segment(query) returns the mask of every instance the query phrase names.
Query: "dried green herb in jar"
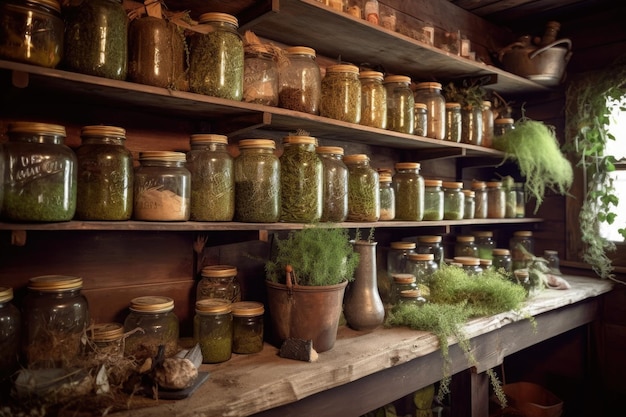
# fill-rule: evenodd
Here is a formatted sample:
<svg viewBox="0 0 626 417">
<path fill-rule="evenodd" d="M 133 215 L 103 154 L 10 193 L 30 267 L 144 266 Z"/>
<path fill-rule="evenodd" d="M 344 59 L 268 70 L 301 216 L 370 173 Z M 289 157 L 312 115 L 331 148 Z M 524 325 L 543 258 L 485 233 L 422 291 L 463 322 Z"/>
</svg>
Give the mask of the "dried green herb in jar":
<svg viewBox="0 0 626 417">
<path fill-rule="evenodd" d="M 378 220 L 380 216 L 379 174 L 369 165 L 369 156 L 362 154 L 355 154 L 353 155 L 348 155 L 343 159 L 349 170 L 348 185 L 348 212 L 347 221 L 353 221 L 373 222 Z"/>
<path fill-rule="evenodd" d="M 194 340 L 200 344 L 204 363 L 218 363 L 230 360 L 232 353 L 233 319 L 232 320 L 231 303 L 225 300 L 208 298 L 196 302 L 196 313 L 194 319 Z"/>
<path fill-rule="evenodd" d="M 361 71 L 359 77 L 361 84 L 361 117 L 360 124 L 367 126 L 375 127 L 385 129 L 387 125 L 387 94 L 382 82 L 383 78 L 383 73 L 376 71 Z"/>
<path fill-rule="evenodd" d="M 340 147 L 326 146 L 318 146 L 316 151 L 319 156 L 322 163 L 323 171 L 323 205 L 321 222 L 342 222 L 346 220 L 348 212 L 348 170 L 343 160 L 344 149 Z"/>
<path fill-rule="evenodd" d="M 423 177 L 419 175 L 420 163 L 414 162 L 401 162 L 395 164 L 396 173 L 393 178 L 396 194 L 396 214 L 395 218 L 398 220 L 415 221 L 420 221 L 423 219 L 425 202 L 424 197 L 425 186 Z"/>
<path fill-rule="evenodd" d="M 326 70 L 326 74 L 322 81 L 321 88 L 320 115 L 334 119 L 352 123 L 359 123 L 361 118 L 361 85 L 358 76 L 359 71 L 357 66 L 351 65 L 340 64 L 329 66 Z"/>
<path fill-rule="evenodd" d="M 384 85 L 386 90 L 387 102 L 387 129 L 404 133 L 413 134 L 415 117 L 414 108 L 414 95 L 410 88 L 411 79 L 407 76 L 397 75 L 391 75 L 384 78 Z"/>
</svg>

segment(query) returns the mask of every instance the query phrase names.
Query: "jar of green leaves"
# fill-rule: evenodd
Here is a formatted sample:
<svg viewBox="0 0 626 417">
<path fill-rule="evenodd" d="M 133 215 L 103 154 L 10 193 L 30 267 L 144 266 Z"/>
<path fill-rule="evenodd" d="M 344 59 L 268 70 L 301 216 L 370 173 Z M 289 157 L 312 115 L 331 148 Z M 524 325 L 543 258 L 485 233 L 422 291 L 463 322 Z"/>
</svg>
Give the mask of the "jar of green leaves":
<svg viewBox="0 0 626 417">
<path fill-rule="evenodd" d="M 342 222 L 346 220 L 348 212 L 348 169 L 343 160 L 344 151 L 342 147 L 328 146 L 317 146 L 316 151 L 322 163 L 322 168 L 323 174 L 322 215 L 320 221 L 325 222 Z"/>
<path fill-rule="evenodd" d="M 425 189 L 423 176 L 419 175 L 420 163 L 416 162 L 400 162 L 395 164 L 396 173 L 393 177 L 396 194 L 396 220 L 421 221 L 424 215 L 424 191 Z"/>
<path fill-rule="evenodd" d="M 414 134 L 415 111 L 414 104 L 414 96 L 412 90 L 410 89 L 411 79 L 409 76 L 397 75 L 389 75 L 384 78 L 383 82 L 386 90 L 387 100 L 387 129 L 403 133 Z"/>
<path fill-rule="evenodd" d="M 338 64 L 326 67 L 326 73 L 321 83 L 320 115 L 326 117 L 351 123 L 359 123 L 361 118 L 361 84 L 359 80 L 359 70 L 357 66 L 346 64 Z"/>
<path fill-rule="evenodd" d="M 387 99 L 386 90 L 382 83 L 383 79 L 383 73 L 376 71 L 361 71 L 359 77 L 361 84 L 361 117 L 360 124 L 367 126 L 385 129 L 387 125 Z"/>
<path fill-rule="evenodd" d="M 349 170 L 348 185 L 348 212 L 347 221 L 366 222 L 374 222 L 378 220 L 380 216 L 379 176 L 376 170 L 371 167 L 369 157 L 364 154 L 353 154 L 344 156 L 344 161 Z"/>
</svg>

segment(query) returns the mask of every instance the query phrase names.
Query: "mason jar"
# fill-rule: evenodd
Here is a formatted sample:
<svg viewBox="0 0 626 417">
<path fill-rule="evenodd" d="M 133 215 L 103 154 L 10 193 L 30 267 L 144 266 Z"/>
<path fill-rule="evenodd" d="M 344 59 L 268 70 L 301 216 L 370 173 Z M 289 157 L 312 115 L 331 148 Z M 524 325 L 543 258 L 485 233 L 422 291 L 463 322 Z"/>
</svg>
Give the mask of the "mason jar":
<svg viewBox="0 0 626 417">
<path fill-rule="evenodd" d="M 407 272 L 408 255 L 416 253 L 416 243 L 405 241 L 398 241 L 396 242 L 391 242 L 390 247 L 387 253 L 387 274 L 390 276 Z"/>
<path fill-rule="evenodd" d="M 487 208 L 487 218 L 504 218 L 506 210 L 505 194 L 502 188 L 502 182 L 498 181 L 486 182 L 487 188 L 487 201 L 488 199 Z"/>
<path fill-rule="evenodd" d="M 338 64 L 327 67 L 325 75 L 321 83 L 320 116 L 326 117 L 351 123 L 359 123 L 361 118 L 361 84 L 359 80 L 359 70 L 357 66 L 346 64 Z"/>
<path fill-rule="evenodd" d="M 494 117 L 492 107 L 492 103 L 486 100 L 482 102 L 482 145 L 482 146 L 489 147 L 493 147 L 494 123 Z"/>
<path fill-rule="evenodd" d="M 189 63 L 189 84 L 191 92 L 237 101 L 241 101 L 243 96 L 244 58 L 243 40 L 238 31 L 238 21 L 236 17 L 226 13 L 210 12 L 199 15 L 199 24 L 195 27 L 203 32 L 191 35 Z"/>
<path fill-rule="evenodd" d="M 231 305 L 233 320 L 232 352 L 239 354 L 250 354 L 259 352 L 263 349 L 264 333 L 264 306 L 261 302 L 247 301 L 241 301 Z"/>
<path fill-rule="evenodd" d="M 125 340 L 125 348 L 124 353 L 126 357 L 131 357 L 140 362 L 148 358 L 156 358 L 160 346 L 164 346 L 164 354 L 166 358 L 171 357 L 178 353 L 179 321 L 174 311 L 174 300 L 168 297 L 160 296 L 139 296 L 130 301 L 129 312 L 124 321 L 124 332 L 129 333 Z"/>
<path fill-rule="evenodd" d="M 404 305 L 419 306 L 423 305 L 427 302 L 426 298 L 422 296 L 419 288 L 414 290 L 405 290 L 400 292 L 400 298 L 398 301 L 398 305 Z"/>
<path fill-rule="evenodd" d="M 233 159 L 228 150 L 228 140 L 225 135 L 211 134 L 193 134 L 190 138 L 190 150 L 186 155 L 186 166 L 191 175 L 190 221 L 233 221 L 235 206 L 235 187 L 233 171 Z"/>
<path fill-rule="evenodd" d="M 504 187 L 505 199 L 505 218 L 515 218 L 517 210 L 517 193 L 513 185 Z"/>
<path fill-rule="evenodd" d="M 139 156 L 140 166 L 135 170 L 134 193 L 134 203 L 133 216 L 135 220 L 152 221 L 188 221 L 190 214 L 191 174 L 185 166 L 186 156 L 184 152 L 156 151 L 142 151 Z"/>
<path fill-rule="evenodd" d="M 19 369 L 19 360 L 21 337 L 20 333 L 22 329 L 20 310 L 11 302 L 13 299 L 13 289 L 8 287 L 0 287 L 0 382 L 10 378 L 13 373 Z"/>
<path fill-rule="evenodd" d="M 492 265 L 493 263 L 492 259 L 483 259 L 481 258 L 479 259 L 480 263 L 479 265 L 483 272 L 487 271 L 492 269 Z"/>
<path fill-rule="evenodd" d="M 426 136 L 427 129 L 428 123 L 428 117 L 427 108 L 424 103 L 414 103 L 414 129 L 413 134 L 420 136 Z"/>
<path fill-rule="evenodd" d="M 389 75 L 384 78 L 383 82 L 386 90 L 387 104 L 387 129 L 403 133 L 414 134 L 415 111 L 413 91 L 410 89 L 411 79 L 409 76 L 397 75 Z"/>
<path fill-rule="evenodd" d="M 516 205 L 515 218 L 524 218 L 526 214 L 525 205 L 526 202 L 525 199 L 524 183 L 514 183 L 514 188 L 516 196 Z"/>
<path fill-rule="evenodd" d="M 459 220 L 463 219 L 464 213 L 464 195 L 462 191 L 462 182 L 451 182 L 443 181 L 444 197 L 444 219 L 449 220 Z"/>
<path fill-rule="evenodd" d="M 493 251 L 495 247 L 495 242 L 493 239 L 493 231 L 475 231 L 473 234 L 475 238 L 475 244 L 477 248 L 477 256 L 481 259 L 493 259 Z"/>
<path fill-rule="evenodd" d="M 494 120 L 494 137 L 499 137 L 514 129 L 514 118 L 499 118 Z"/>
<path fill-rule="evenodd" d="M 316 53 L 314 49 L 302 46 L 295 46 L 284 49 L 287 62 L 279 67 L 279 106 L 291 110 L 312 114 L 319 114 L 319 109 L 321 97 L 321 82 L 322 78 L 320 68 L 316 61 Z"/>
<path fill-rule="evenodd" d="M 60 62 L 63 56 L 64 26 L 59 2 L 55 0 L 6 0 L 0 3 L 0 58 L 13 61 L 50 68 L 56 67 Z"/>
<path fill-rule="evenodd" d="M 547 263 L 551 273 L 555 275 L 561 275 L 560 268 L 560 260 L 558 255 L 558 251 L 554 250 L 544 250 L 543 256 Z"/>
<path fill-rule="evenodd" d="M 534 239 L 532 231 L 515 231 L 510 239 L 509 243 L 512 260 L 512 266 L 513 270 L 521 269 L 527 267 L 531 260 L 531 257 L 534 256 Z"/>
<path fill-rule="evenodd" d="M 475 243 L 475 237 L 470 235 L 458 235 L 456 239 L 454 250 L 454 257 L 467 257 L 478 258 L 478 249 Z"/>
<path fill-rule="evenodd" d="M 492 266 L 493 264 L 494 269 L 498 270 L 502 269 L 506 273 L 512 273 L 512 263 L 511 254 L 509 249 L 501 248 L 494 248 L 492 252 L 493 257 L 493 261 Z"/>
<path fill-rule="evenodd" d="M 388 304 L 394 305 L 398 304 L 403 291 L 416 290 L 418 289 L 416 281 L 416 277 L 410 273 L 397 273 L 392 275 L 391 292 L 391 296 Z"/>
<path fill-rule="evenodd" d="M 14 122 L 9 124 L 7 130 L 8 142 L 4 144 L 5 164 L 4 195 L 2 214 L 5 220 L 25 222 L 50 222 L 71 220 L 75 214 L 77 198 L 77 156 L 64 142 L 66 131 L 64 126 L 32 122 Z"/>
<path fill-rule="evenodd" d="M 344 156 L 344 161 L 349 170 L 348 187 L 348 212 L 347 221 L 366 222 L 374 222 L 378 220 L 380 216 L 380 208 L 379 177 L 377 171 L 370 166 L 370 160 L 368 156 L 364 154 L 353 154 Z"/>
<path fill-rule="evenodd" d="M 201 278 L 197 285 L 196 300 L 200 300 L 208 298 L 223 299 L 233 303 L 241 301 L 241 288 L 237 276 L 237 267 L 229 265 L 210 265 L 202 268 L 201 273 Z"/>
<path fill-rule="evenodd" d="M 204 299 L 196 302 L 195 306 L 194 327 L 194 341 L 200 345 L 203 359 L 203 363 L 219 363 L 224 362 L 230 359 L 232 355 L 233 327 L 232 304 L 224 299 Z"/>
<path fill-rule="evenodd" d="M 445 118 L 446 122 L 445 127 L 445 140 L 457 143 L 461 142 L 462 121 L 461 112 L 461 104 L 454 102 L 446 102 L 445 105 Z"/>
<path fill-rule="evenodd" d="M 424 179 L 424 211 L 423 220 L 433 220 L 437 221 L 444 219 L 444 193 L 442 189 L 442 180 Z"/>
<path fill-rule="evenodd" d="M 359 123 L 362 125 L 384 129 L 387 127 L 387 95 L 386 90 L 383 84 L 383 73 L 376 71 L 361 71 L 359 75 L 361 86 L 361 119 Z"/>
<path fill-rule="evenodd" d="M 90 1 L 71 2 L 63 10 L 65 25 L 63 60 L 65 68 L 75 72 L 117 80 L 126 80 L 128 65 L 128 17 L 121 0 L 88 0 Z"/>
<path fill-rule="evenodd" d="M 424 216 L 424 193 L 425 188 L 423 176 L 419 175 L 420 163 L 414 162 L 400 162 L 395 164 L 396 173 L 393 177 L 393 183 L 395 188 L 396 208 L 396 220 L 421 221 Z"/>
<path fill-rule="evenodd" d="M 482 133 L 483 129 L 482 122 L 482 107 L 477 105 L 468 105 L 461 109 L 462 128 L 461 129 L 461 142 L 478 146 L 482 145 Z"/>
<path fill-rule="evenodd" d="M 278 222 L 280 218 L 281 197 L 280 176 L 280 161 L 274 153 L 275 141 L 267 139 L 244 139 L 239 141 L 240 154 L 234 159 L 235 196 L 235 220 L 243 222 L 254 222 L 267 223 Z"/>
<path fill-rule="evenodd" d="M 83 282 L 82 278 L 72 276 L 56 275 L 46 275 L 30 278 L 26 294 L 22 303 L 22 339 L 25 363 L 28 368 L 53 368 L 70 366 L 77 358 L 81 349 L 81 338 L 90 321 L 88 301 L 82 293 Z"/>
<path fill-rule="evenodd" d="M 440 268 L 443 263 L 445 258 L 444 253 L 444 249 L 442 245 L 442 236 L 434 235 L 427 235 L 423 236 L 417 236 L 417 243 L 416 252 L 423 254 L 433 254 L 433 260 Z"/>
<path fill-rule="evenodd" d="M 244 74 L 243 97 L 243 102 L 254 103 L 269 106 L 278 106 L 279 98 L 279 84 L 277 58 L 275 54 L 263 44 L 253 44 L 245 47 L 244 58 Z"/>
<path fill-rule="evenodd" d="M 396 198 L 394 188 L 392 182 L 392 177 L 390 173 L 384 172 L 386 173 L 379 173 L 379 182 L 380 204 L 380 215 L 379 220 L 386 221 L 394 220 L 396 216 Z"/>
<path fill-rule="evenodd" d="M 445 99 L 441 92 L 442 88 L 441 83 L 431 82 L 423 82 L 417 84 L 413 101 L 426 104 L 428 112 L 428 126 L 426 136 L 435 139 L 445 139 Z"/>
<path fill-rule="evenodd" d="M 419 289 L 421 296 L 428 300 L 430 296 L 430 288 L 432 281 L 432 275 L 437 271 L 438 266 L 434 261 L 434 254 L 418 254 L 410 254 L 408 258 L 409 266 L 408 264 L 409 273 L 415 276 L 417 287 Z"/>
<path fill-rule="evenodd" d="M 467 190 L 463 190 L 464 198 L 464 212 L 463 219 L 473 219 L 475 212 L 475 192 L 471 190 Z"/>
<path fill-rule="evenodd" d="M 462 268 L 468 275 L 473 276 L 481 274 L 484 271 L 480 265 L 480 259 L 475 257 L 465 256 L 455 256 L 454 259 L 455 262 L 460 264 Z"/>
<path fill-rule="evenodd" d="M 488 208 L 487 187 L 486 182 L 482 181 L 473 181 L 471 187 L 475 194 L 475 205 L 474 218 L 479 219 L 484 219 L 488 218 Z"/>
<path fill-rule="evenodd" d="M 126 131 L 122 127 L 94 125 L 82 127 L 81 132 L 81 144 L 76 151 L 77 161 L 77 192 L 76 217 L 85 220 L 128 220 L 132 217 L 133 201 L 134 168 L 132 153 L 125 147 Z"/>
<path fill-rule="evenodd" d="M 344 151 L 342 147 L 326 146 L 317 146 L 316 151 L 322 163 L 323 178 L 322 213 L 320 221 L 325 222 L 342 222 L 346 220 L 348 212 L 348 169 L 343 160 Z"/>
<path fill-rule="evenodd" d="M 123 358 L 124 354 L 124 329 L 123 324 L 117 323 L 99 323 L 91 326 L 87 329 L 87 336 L 89 343 L 86 352 L 87 355 L 97 359 L 102 355 L 106 355 L 111 358 Z"/>
</svg>

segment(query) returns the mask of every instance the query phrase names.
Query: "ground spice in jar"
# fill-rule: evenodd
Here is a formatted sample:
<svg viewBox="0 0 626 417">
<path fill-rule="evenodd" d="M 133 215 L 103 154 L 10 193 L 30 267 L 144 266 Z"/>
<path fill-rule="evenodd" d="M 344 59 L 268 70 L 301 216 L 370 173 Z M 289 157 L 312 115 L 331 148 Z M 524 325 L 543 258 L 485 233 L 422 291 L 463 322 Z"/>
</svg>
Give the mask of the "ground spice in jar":
<svg viewBox="0 0 626 417">
<path fill-rule="evenodd" d="M 302 46 L 296 46 L 285 49 L 286 62 L 279 66 L 279 106 L 288 109 L 313 114 L 319 114 L 319 110 L 321 95 L 321 82 L 322 78 L 319 66 L 315 61 L 316 53 L 314 49 Z"/>
</svg>

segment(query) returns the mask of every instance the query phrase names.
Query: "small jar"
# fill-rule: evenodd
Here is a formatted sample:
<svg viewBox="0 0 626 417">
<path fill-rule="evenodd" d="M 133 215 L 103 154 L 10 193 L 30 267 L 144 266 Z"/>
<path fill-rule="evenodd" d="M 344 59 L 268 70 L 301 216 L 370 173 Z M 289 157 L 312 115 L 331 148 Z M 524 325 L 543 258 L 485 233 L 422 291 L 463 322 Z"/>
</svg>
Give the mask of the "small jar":
<svg viewBox="0 0 626 417">
<path fill-rule="evenodd" d="M 32 0 L 28 1 L 16 0 L 11 0 L 0 3 L 0 58 L 13 61 L 50 68 L 56 67 L 61 61 L 63 54 L 64 30 L 64 23 L 59 2 L 55 0 Z"/>
<path fill-rule="evenodd" d="M 321 83 L 320 116 L 326 117 L 351 123 L 359 123 L 361 118 L 361 84 L 359 80 L 359 70 L 357 66 L 345 64 L 327 66 L 325 75 Z"/>
<path fill-rule="evenodd" d="M 518 284 L 520 284 L 526 291 L 527 297 L 532 297 L 538 294 L 544 287 L 543 281 L 541 281 L 536 273 L 531 274 L 529 270 L 525 269 L 518 269 L 514 271 L 514 277 Z"/>
<path fill-rule="evenodd" d="M 174 312 L 174 300 L 168 297 L 158 296 L 141 296 L 131 300 L 128 314 L 124 322 L 124 333 L 133 332 L 126 337 L 124 354 L 128 357 L 132 357 L 139 362 L 148 358 L 156 358 L 160 345 L 164 345 L 164 357 L 170 357 L 178 353 L 179 321 Z"/>
<path fill-rule="evenodd" d="M 544 256 L 543 254 L 544 259 L 548 262 L 548 266 L 551 274 L 556 275 L 561 275 L 560 268 L 560 262 L 558 254 L 558 251 L 552 250 L 544 250 Z"/>
<path fill-rule="evenodd" d="M 460 103 L 454 102 L 446 102 L 445 105 L 445 118 L 446 122 L 445 127 L 445 140 L 457 143 L 461 142 L 462 121 L 461 112 L 461 107 Z"/>
<path fill-rule="evenodd" d="M 475 240 L 475 244 L 477 248 L 477 256 L 481 259 L 493 259 L 493 251 L 495 247 L 495 243 L 493 239 L 493 231 L 477 231 L 473 233 Z"/>
<path fill-rule="evenodd" d="M 269 106 L 278 106 L 279 98 L 279 83 L 277 61 L 276 55 L 269 50 L 264 44 L 253 44 L 246 47 L 244 55 L 244 74 L 243 97 L 243 102 L 254 103 Z"/>
<path fill-rule="evenodd" d="M 398 241 L 396 242 L 391 242 L 387 255 L 387 275 L 392 276 L 398 274 L 406 273 L 407 271 L 408 256 L 412 254 L 416 253 L 416 243 L 405 241 Z"/>
<path fill-rule="evenodd" d="M 502 270 L 506 273 L 512 273 L 512 263 L 510 251 L 509 249 L 499 248 L 494 248 L 492 252 L 493 257 L 492 261 L 494 262 L 492 264 L 495 270 Z"/>
<path fill-rule="evenodd" d="M 383 83 L 383 73 L 376 71 L 361 71 L 359 75 L 361 86 L 361 118 L 359 123 L 362 125 L 384 129 L 387 127 L 387 93 Z"/>
<path fill-rule="evenodd" d="M 436 221 L 444 219 L 444 193 L 442 189 L 442 180 L 424 179 L 424 211 L 423 220 Z"/>
<path fill-rule="evenodd" d="M 517 194 L 515 189 L 512 185 L 509 187 L 504 187 L 505 199 L 505 218 L 515 218 L 517 209 Z"/>
<path fill-rule="evenodd" d="M 346 220 L 348 212 L 348 171 L 347 167 L 343 161 L 344 150 L 340 147 L 328 146 L 317 146 L 316 151 L 322 163 L 323 190 L 322 199 L 322 215 L 320 220 L 323 222 L 342 222 Z"/>
<path fill-rule="evenodd" d="M 482 146 L 489 147 L 489 148 L 493 146 L 494 124 L 494 117 L 492 109 L 492 103 L 489 101 L 482 101 Z"/>
<path fill-rule="evenodd" d="M 386 221 L 394 220 L 396 216 L 396 197 L 392 182 L 392 177 L 390 173 L 384 172 L 386 173 L 379 173 L 379 182 L 380 204 L 380 215 L 379 220 Z"/>
<path fill-rule="evenodd" d="M 417 84 L 414 98 L 415 102 L 418 102 L 426 104 L 428 112 L 428 126 L 426 136 L 435 139 L 445 139 L 445 120 L 445 99 L 441 93 L 442 87 L 441 83 L 431 82 L 423 82 Z"/>
<path fill-rule="evenodd" d="M 438 265 L 436 266 L 441 267 L 445 258 L 444 253 L 444 249 L 441 243 L 443 237 L 435 235 L 426 235 L 424 236 L 417 236 L 417 245 L 416 249 L 417 253 L 424 254 L 433 254 L 433 261 Z"/>
<path fill-rule="evenodd" d="M 264 306 L 262 303 L 250 301 L 243 301 L 232 304 L 233 329 L 232 352 L 240 354 L 250 354 L 259 352 L 263 349 L 264 331 L 264 322 L 263 318 L 264 310 Z"/>
<path fill-rule="evenodd" d="M 145 151 L 140 153 L 139 158 L 140 166 L 135 170 L 134 193 L 134 203 L 133 216 L 135 220 L 152 221 L 184 221 L 189 220 L 190 213 L 191 175 L 189 171 L 185 166 L 186 158 L 185 153 L 165 151 Z"/>
<path fill-rule="evenodd" d="M 498 181 L 486 182 L 487 188 L 487 218 L 505 218 L 506 208 L 505 193 L 502 187 L 502 182 Z"/>
<path fill-rule="evenodd" d="M 463 219 L 464 213 L 464 195 L 462 191 L 462 182 L 443 182 L 444 196 L 444 219 L 449 220 L 459 220 Z"/>
<path fill-rule="evenodd" d="M 191 92 L 237 101 L 241 101 L 243 96 L 244 56 L 243 41 L 238 32 L 238 21 L 236 17 L 226 13 L 211 12 L 200 14 L 198 28 L 201 33 L 196 33 L 191 37 L 189 63 L 189 84 Z"/>
<path fill-rule="evenodd" d="M 526 214 L 525 205 L 526 202 L 525 199 L 524 183 L 514 183 L 514 188 L 516 196 L 516 203 L 515 218 L 524 218 Z"/>
<path fill-rule="evenodd" d="M 393 183 L 395 188 L 396 208 L 396 220 L 415 221 L 421 221 L 424 216 L 424 196 L 425 188 L 423 176 L 419 175 L 420 163 L 414 162 L 400 162 L 395 164 L 396 173 L 393 177 Z"/>
<path fill-rule="evenodd" d="M 534 239 L 532 231 L 515 231 L 510 240 L 510 248 L 512 259 L 512 264 L 513 270 L 521 269 L 527 267 L 531 256 L 534 256 Z"/>
<path fill-rule="evenodd" d="M 499 118 L 494 120 L 494 137 L 498 137 L 503 135 L 508 132 L 514 129 L 514 118 Z"/>
<path fill-rule="evenodd" d="M 125 147 L 126 135 L 125 129 L 119 127 L 94 125 L 83 127 L 81 131 L 82 145 L 76 150 L 77 162 L 77 192 L 76 217 L 85 220 L 128 220 L 132 217 L 134 175 L 133 158 L 131 152 Z"/>
<path fill-rule="evenodd" d="M 478 249 L 475 243 L 475 237 L 468 235 L 460 235 L 456 237 L 456 241 L 454 251 L 454 257 L 467 257 L 478 258 Z"/>
<path fill-rule="evenodd" d="M 397 75 L 390 75 L 385 77 L 383 82 L 386 90 L 387 102 L 387 129 L 403 133 L 414 134 L 414 121 L 415 117 L 414 108 L 414 95 L 410 88 L 411 80 L 409 76 Z"/>
<path fill-rule="evenodd" d="M 22 328 L 20 311 L 12 304 L 13 296 L 13 289 L 6 287 L 0 287 L 0 382 L 10 377 L 13 373 L 19 369 L 19 354 L 21 337 L 20 333 Z"/>
<path fill-rule="evenodd" d="M 349 170 L 348 189 L 348 212 L 347 221 L 364 222 L 374 222 L 378 220 L 380 216 L 379 174 L 371 167 L 369 157 L 364 154 L 353 154 L 344 156 L 344 161 Z"/>
<path fill-rule="evenodd" d="M 392 275 L 391 295 L 390 305 L 398 305 L 401 295 L 403 291 L 417 290 L 418 289 L 416 281 L 416 277 L 410 273 L 399 273 Z"/>
<path fill-rule="evenodd" d="M 475 194 L 475 204 L 474 219 L 484 219 L 488 218 L 488 206 L 487 189 L 486 182 L 482 181 L 473 181 L 471 187 Z"/>
<path fill-rule="evenodd" d="M 63 143 L 66 136 L 65 127 L 58 125 L 28 122 L 15 122 L 9 124 L 7 132 L 9 141 L 4 144 L 5 163 L 4 196 L 2 215 L 6 220 L 25 222 L 47 222 L 71 220 L 75 214 L 77 197 L 77 159 L 75 153 Z"/>
<path fill-rule="evenodd" d="M 470 105 L 461 109 L 462 128 L 461 131 L 461 142 L 478 146 L 482 145 L 482 133 L 483 129 L 482 122 L 482 106 Z"/>
<path fill-rule="evenodd" d="M 428 124 L 428 114 L 426 105 L 420 102 L 418 103 L 414 103 L 414 134 L 422 137 L 426 136 Z"/>
<path fill-rule="evenodd" d="M 302 46 L 293 46 L 285 49 L 285 54 L 287 58 L 287 63 L 279 67 L 279 106 L 291 110 L 314 114 L 319 114 L 319 110 L 321 95 L 321 82 L 322 78 L 319 66 L 316 61 L 316 53 L 314 49 Z"/>
<path fill-rule="evenodd" d="M 64 45 L 63 56 L 64 67 L 70 71 L 117 80 L 125 80 L 127 75 L 128 59 L 128 17 L 121 0 L 88 0 L 90 1 L 69 2 L 69 6 L 63 9 L 63 16 L 65 23 Z"/>
<path fill-rule="evenodd" d="M 232 355 L 233 327 L 232 304 L 226 300 L 220 299 L 204 299 L 196 302 L 195 306 L 194 327 L 194 341 L 200 345 L 203 359 L 203 363 L 219 363 L 224 362 L 230 359 Z"/>
<path fill-rule="evenodd" d="M 277 222 L 280 217 L 280 208 L 281 202 L 280 191 L 280 161 L 274 153 L 275 141 L 267 139 L 244 139 L 239 141 L 240 154 L 234 159 L 235 196 L 235 220 L 243 222 L 255 222 L 266 223 Z"/>
<path fill-rule="evenodd" d="M 483 271 L 480 265 L 480 259 L 475 257 L 463 256 L 455 256 L 454 259 L 455 262 L 461 264 L 462 269 L 470 276 L 474 276 L 482 273 Z"/>
<path fill-rule="evenodd" d="M 89 345 L 87 355 L 97 358 L 101 355 L 105 355 L 108 357 L 122 358 L 124 355 L 124 328 L 122 324 L 118 323 L 99 323 L 91 326 L 87 331 L 87 336 L 89 341 Z"/>
<path fill-rule="evenodd" d="M 427 302 L 426 298 L 422 296 L 419 289 L 413 290 L 405 290 L 400 293 L 400 298 L 398 301 L 398 305 L 406 305 L 419 306 L 423 305 Z"/>
<path fill-rule="evenodd" d="M 471 190 L 463 190 L 464 198 L 464 212 L 463 219 L 473 219 L 475 212 L 475 192 Z"/>
<path fill-rule="evenodd" d="M 481 257 L 480 262 L 480 266 L 483 272 L 487 271 L 492 269 L 492 265 L 493 263 L 492 259 L 482 259 Z"/>
<path fill-rule="evenodd" d="M 224 299 L 232 303 L 241 301 L 241 294 L 240 285 L 237 279 L 237 267 L 228 265 L 210 265 L 202 268 L 201 273 L 201 278 L 197 285 L 196 300 L 200 300 L 209 298 L 220 299 Z"/>
<path fill-rule="evenodd" d="M 409 273 L 415 276 L 417 287 L 419 290 L 421 295 L 428 301 L 430 294 L 430 287 L 432 280 L 432 276 L 439 266 L 434 261 L 434 254 L 412 254 L 408 256 L 409 266 Z"/>
<path fill-rule="evenodd" d="M 186 155 L 186 166 L 191 175 L 190 221 L 233 221 L 235 206 L 235 191 L 233 169 L 233 158 L 227 150 L 228 140 L 226 136 L 214 134 L 195 134 L 190 136 L 190 150 Z"/>
<path fill-rule="evenodd" d="M 83 284 L 82 278 L 70 276 L 54 275 L 47 275 L 30 278 L 28 286 L 28 291 L 23 300 L 22 307 L 23 330 L 22 339 L 25 363 L 30 368 L 49 368 L 70 366 L 76 359 L 80 352 L 82 335 L 89 323 L 89 308 L 87 300 L 81 291 Z"/>
</svg>

